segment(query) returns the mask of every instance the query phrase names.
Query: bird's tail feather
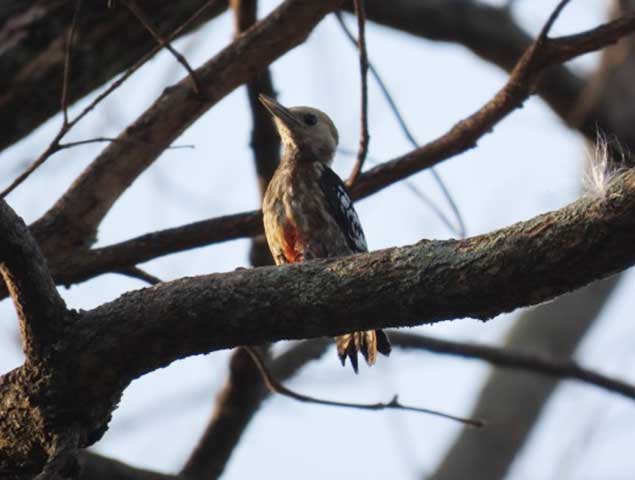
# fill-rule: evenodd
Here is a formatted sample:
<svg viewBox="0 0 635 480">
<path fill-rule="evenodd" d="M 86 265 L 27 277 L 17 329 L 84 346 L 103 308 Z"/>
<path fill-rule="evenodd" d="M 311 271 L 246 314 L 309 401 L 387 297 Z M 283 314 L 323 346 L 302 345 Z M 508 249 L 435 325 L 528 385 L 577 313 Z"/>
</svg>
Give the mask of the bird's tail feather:
<svg viewBox="0 0 635 480">
<path fill-rule="evenodd" d="M 388 356 L 391 350 L 391 346 L 387 335 L 381 330 L 368 330 L 341 335 L 335 338 L 338 356 L 344 366 L 347 357 L 348 357 L 355 372 L 358 373 L 358 366 L 357 353 L 361 352 L 365 359 L 368 365 L 373 365 L 376 361 L 378 352 Z"/>
</svg>

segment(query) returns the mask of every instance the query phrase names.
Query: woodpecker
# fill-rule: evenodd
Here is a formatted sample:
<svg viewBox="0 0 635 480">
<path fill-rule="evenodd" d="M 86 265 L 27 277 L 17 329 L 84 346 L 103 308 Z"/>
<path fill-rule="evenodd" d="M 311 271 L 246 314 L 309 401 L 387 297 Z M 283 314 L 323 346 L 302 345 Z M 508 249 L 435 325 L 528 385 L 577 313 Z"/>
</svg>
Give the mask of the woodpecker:
<svg viewBox="0 0 635 480">
<path fill-rule="evenodd" d="M 263 201 L 263 220 L 267 241 L 276 265 L 294 263 L 319 258 L 345 255 L 368 251 L 364 233 L 344 183 L 330 168 L 338 142 L 338 132 L 330 118 L 319 110 L 308 107 L 286 108 L 269 96 L 259 95 L 260 101 L 272 115 L 283 145 L 283 152 L 280 163 L 267 188 Z M 388 356 L 392 346 L 383 330 L 370 330 L 336 336 L 337 352 L 343 366 L 349 357 L 353 370 L 358 373 L 357 351 L 361 352 L 369 366 L 375 363 L 378 352 Z"/>
</svg>

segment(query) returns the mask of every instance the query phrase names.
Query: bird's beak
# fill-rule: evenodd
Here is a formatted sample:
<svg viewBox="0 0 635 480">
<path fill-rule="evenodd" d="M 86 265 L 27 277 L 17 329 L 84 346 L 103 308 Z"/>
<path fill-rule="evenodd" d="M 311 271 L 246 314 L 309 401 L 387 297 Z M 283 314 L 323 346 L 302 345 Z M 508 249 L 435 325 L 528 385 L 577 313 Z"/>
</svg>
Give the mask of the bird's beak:
<svg viewBox="0 0 635 480">
<path fill-rule="evenodd" d="M 259 94 L 259 100 L 271 114 L 290 130 L 295 130 L 300 123 L 287 108 L 283 106 L 274 99 L 263 94 Z"/>
</svg>

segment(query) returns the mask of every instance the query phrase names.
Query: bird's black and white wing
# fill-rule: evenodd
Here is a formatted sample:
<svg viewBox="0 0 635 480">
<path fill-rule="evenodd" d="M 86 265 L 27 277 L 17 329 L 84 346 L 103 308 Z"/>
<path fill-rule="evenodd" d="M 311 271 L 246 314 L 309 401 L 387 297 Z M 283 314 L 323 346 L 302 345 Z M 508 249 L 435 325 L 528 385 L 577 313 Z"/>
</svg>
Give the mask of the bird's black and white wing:
<svg viewBox="0 0 635 480">
<path fill-rule="evenodd" d="M 329 212 L 335 220 L 344 236 L 349 247 L 355 253 L 368 251 L 366 239 L 357 214 L 347 191 L 346 187 L 340 178 L 327 165 L 320 165 L 324 168 L 319 179 L 319 185 L 326 199 Z"/>
</svg>

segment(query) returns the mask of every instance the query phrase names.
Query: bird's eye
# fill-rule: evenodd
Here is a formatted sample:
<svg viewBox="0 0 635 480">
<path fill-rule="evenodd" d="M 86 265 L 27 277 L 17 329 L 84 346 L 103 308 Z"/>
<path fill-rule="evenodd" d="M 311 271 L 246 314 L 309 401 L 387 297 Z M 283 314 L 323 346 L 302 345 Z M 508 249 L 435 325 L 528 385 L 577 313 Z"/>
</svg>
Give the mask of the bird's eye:
<svg viewBox="0 0 635 480">
<path fill-rule="evenodd" d="M 318 120 L 316 115 L 309 113 L 308 113 L 303 116 L 303 120 L 305 124 L 309 126 L 313 126 L 317 124 Z"/>
</svg>

